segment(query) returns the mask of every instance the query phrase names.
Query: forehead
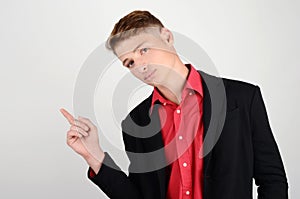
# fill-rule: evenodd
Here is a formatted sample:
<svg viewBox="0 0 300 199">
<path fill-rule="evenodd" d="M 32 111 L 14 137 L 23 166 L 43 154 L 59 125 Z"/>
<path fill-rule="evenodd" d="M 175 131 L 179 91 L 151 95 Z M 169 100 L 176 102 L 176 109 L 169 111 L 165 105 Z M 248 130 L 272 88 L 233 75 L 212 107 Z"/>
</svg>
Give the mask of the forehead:
<svg viewBox="0 0 300 199">
<path fill-rule="evenodd" d="M 119 41 L 115 47 L 115 51 L 116 55 L 120 58 L 127 54 L 132 52 L 138 47 L 157 47 L 161 46 L 162 42 L 159 35 L 158 34 L 150 33 L 140 33 L 136 35 L 135 35 L 125 39 L 126 40 Z"/>
</svg>

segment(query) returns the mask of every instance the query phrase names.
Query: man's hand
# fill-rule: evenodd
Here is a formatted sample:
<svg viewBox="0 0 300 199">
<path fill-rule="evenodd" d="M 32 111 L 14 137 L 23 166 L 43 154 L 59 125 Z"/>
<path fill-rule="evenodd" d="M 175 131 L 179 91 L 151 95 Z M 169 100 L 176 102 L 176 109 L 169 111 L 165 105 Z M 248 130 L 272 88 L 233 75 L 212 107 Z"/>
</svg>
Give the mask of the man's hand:
<svg viewBox="0 0 300 199">
<path fill-rule="evenodd" d="M 101 148 L 99 144 L 98 136 L 98 132 L 97 128 L 88 118 L 78 117 L 78 120 L 73 117 L 69 112 L 62 108 L 60 111 L 68 121 L 70 125 L 70 129 L 67 133 L 67 143 L 72 149 L 83 157 L 94 171 L 97 174 L 100 169 L 102 163 L 104 158 L 104 153 Z"/>
</svg>

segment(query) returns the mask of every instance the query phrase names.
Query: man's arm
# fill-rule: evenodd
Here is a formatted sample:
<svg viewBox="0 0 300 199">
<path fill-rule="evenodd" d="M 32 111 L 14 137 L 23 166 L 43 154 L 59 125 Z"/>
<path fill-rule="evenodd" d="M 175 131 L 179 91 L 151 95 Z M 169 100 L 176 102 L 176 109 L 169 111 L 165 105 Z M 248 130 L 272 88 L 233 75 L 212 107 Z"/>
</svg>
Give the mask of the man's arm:
<svg viewBox="0 0 300 199">
<path fill-rule="evenodd" d="M 97 127 L 87 118 L 80 117 L 77 121 L 73 115 L 64 109 L 60 109 L 61 112 L 71 125 L 70 129 L 67 133 L 67 143 L 73 150 L 84 158 L 90 167 L 89 166 L 88 176 L 95 184 L 99 186 L 106 195 L 111 198 L 120 199 L 127 198 L 138 199 L 142 199 L 137 188 L 126 175 L 114 162 L 107 153 L 104 153 L 101 148 L 99 143 L 98 132 Z"/>
<path fill-rule="evenodd" d="M 118 199 L 130 198 L 131 199 L 144 199 L 138 188 L 137 183 L 135 179 L 136 174 L 130 173 L 130 171 L 128 176 L 118 167 L 110 156 L 106 151 L 105 155 L 99 171 L 97 174 L 93 171 L 92 167 L 89 167 L 88 172 L 88 178 L 100 188 L 109 198 Z M 135 142 L 134 137 L 129 136 L 122 130 L 123 140 L 125 145 L 125 151 L 131 151 L 135 148 L 134 144 Z M 134 161 L 127 155 L 130 161 L 130 166 Z M 124 120 L 122 123 L 122 129 L 124 128 Z"/>
<path fill-rule="evenodd" d="M 132 181 L 115 163 L 108 153 L 105 152 L 105 155 L 104 160 L 98 173 L 97 174 L 93 173 L 93 171 L 91 167 L 89 167 L 88 174 L 88 178 L 100 188 L 109 198 L 116 199 L 122 199 L 126 198 L 135 199 L 141 199 L 143 198 L 140 194 L 136 186 Z"/>
<path fill-rule="evenodd" d="M 260 90 L 257 85 L 252 99 L 250 114 L 251 122 L 251 127 L 253 140 L 254 158 L 254 176 L 255 182 L 258 187 L 258 198 L 269 199 L 288 199 L 288 185 L 286 175 L 281 157 L 276 142 L 272 133 L 267 114 L 266 110 Z"/>
</svg>

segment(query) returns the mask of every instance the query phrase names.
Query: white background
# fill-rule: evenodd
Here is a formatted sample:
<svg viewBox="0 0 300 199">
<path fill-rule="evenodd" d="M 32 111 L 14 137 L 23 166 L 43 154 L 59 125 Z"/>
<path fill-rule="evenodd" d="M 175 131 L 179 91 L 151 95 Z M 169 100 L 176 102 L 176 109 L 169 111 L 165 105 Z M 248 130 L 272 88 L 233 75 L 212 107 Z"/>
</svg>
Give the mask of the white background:
<svg viewBox="0 0 300 199">
<path fill-rule="evenodd" d="M 59 108 L 64 107 L 72 112 L 72 100 L 75 81 L 81 66 L 91 52 L 105 40 L 119 18 L 136 9 L 147 9 L 160 19 L 170 29 L 183 34 L 197 42 L 213 60 L 221 76 L 249 82 L 260 86 L 264 98 L 273 132 L 282 155 L 288 177 L 290 198 L 300 198 L 300 193 L 296 191 L 300 181 L 299 170 L 300 166 L 299 153 L 299 109 L 300 94 L 299 90 L 300 14 L 300 2 L 295 0 L 267 0 L 263 1 L 255 0 L 203 1 L 139 1 L 131 0 L 123 1 L 43 0 L 5 0 L 0 0 L 0 64 L 1 68 L 0 81 L 1 101 L 0 105 L 1 115 L 1 138 L 0 149 L 1 153 L 0 176 L 0 198 L 33 198 L 105 198 L 104 194 L 86 178 L 87 166 L 83 159 L 67 147 L 65 139 L 68 124 L 59 112 Z"/>
</svg>

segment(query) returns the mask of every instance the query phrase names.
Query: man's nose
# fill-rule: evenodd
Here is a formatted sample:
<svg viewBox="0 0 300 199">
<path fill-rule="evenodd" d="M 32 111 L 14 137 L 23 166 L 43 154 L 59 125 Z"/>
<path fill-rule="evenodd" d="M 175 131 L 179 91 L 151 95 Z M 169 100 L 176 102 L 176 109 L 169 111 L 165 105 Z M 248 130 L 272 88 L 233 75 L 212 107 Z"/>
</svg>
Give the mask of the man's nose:
<svg viewBox="0 0 300 199">
<path fill-rule="evenodd" d="M 136 62 L 137 69 L 139 73 L 143 73 L 147 72 L 148 68 L 147 64 L 146 63 L 145 59 L 144 59 L 141 57 L 137 58 L 136 58 L 135 62 Z"/>
<path fill-rule="evenodd" d="M 147 72 L 148 68 L 149 67 L 145 64 L 147 63 L 143 63 L 138 66 L 138 71 L 139 73 L 143 73 Z"/>
</svg>

